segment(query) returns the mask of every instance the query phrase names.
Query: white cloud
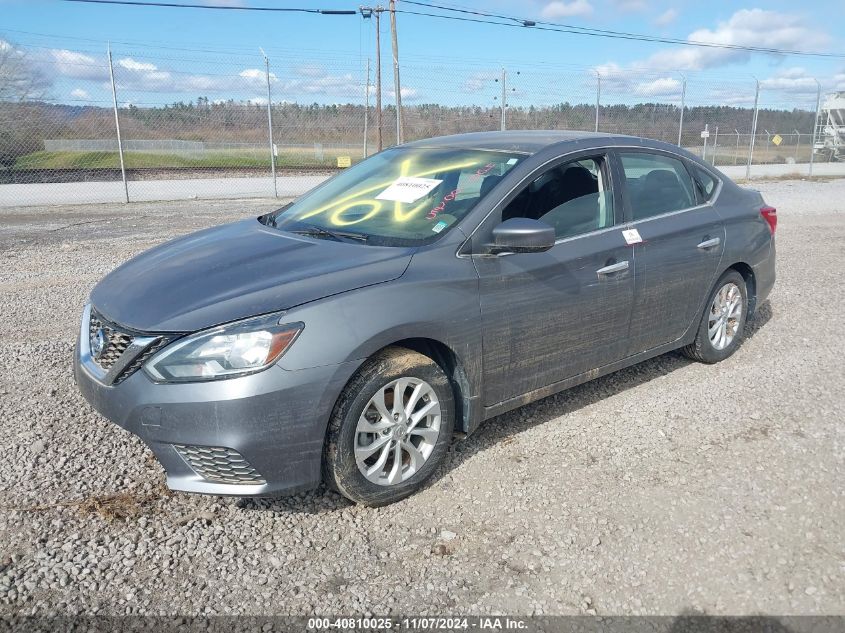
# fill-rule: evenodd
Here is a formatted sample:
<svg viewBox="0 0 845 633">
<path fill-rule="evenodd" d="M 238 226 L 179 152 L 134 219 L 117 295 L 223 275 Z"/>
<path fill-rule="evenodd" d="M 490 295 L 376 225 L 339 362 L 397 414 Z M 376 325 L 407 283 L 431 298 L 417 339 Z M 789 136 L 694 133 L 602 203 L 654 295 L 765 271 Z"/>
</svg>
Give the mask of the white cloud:
<svg viewBox="0 0 845 633">
<path fill-rule="evenodd" d="M 472 73 L 466 80 L 463 85 L 464 90 L 471 92 L 478 92 L 487 88 L 492 88 L 495 86 L 494 81 L 500 77 L 502 73 L 495 71 L 480 71 Z"/>
<path fill-rule="evenodd" d="M 70 92 L 70 96 L 75 99 L 86 100 L 90 99 L 89 93 L 85 90 L 80 88 L 76 88 Z"/>
<path fill-rule="evenodd" d="M 816 95 L 818 86 L 815 79 L 808 74 L 804 68 L 794 67 L 777 72 L 774 76 L 760 81 L 761 89 L 765 89 L 779 91 L 793 94 Z"/>
<path fill-rule="evenodd" d="M 677 79 L 669 77 L 664 77 L 649 81 L 640 83 L 635 86 L 634 91 L 637 95 L 650 97 L 654 96 L 671 97 L 677 97 L 681 94 L 682 83 Z"/>
<path fill-rule="evenodd" d="M 668 26 L 674 22 L 678 17 L 679 13 L 677 9 L 673 8 L 669 8 L 658 16 L 654 21 L 655 25 L 659 27 L 664 28 Z"/>
<path fill-rule="evenodd" d="M 105 59 L 100 59 L 81 53 L 64 49 L 53 49 L 42 59 L 38 60 L 44 67 L 45 72 L 57 72 L 62 75 L 78 79 L 97 81 L 108 81 L 109 77 L 108 66 Z"/>
<path fill-rule="evenodd" d="M 753 46 L 799 50 L 808 46 L 818 49 L 825 45 L 828 38 L 817 30 L 807 27 L 798 16 L 759 9 L 743 9 L 736 12 L 726 21 L 722 22 L 714 29 L 697 29 L 686 38 L 691 41 L 719 44 Z M 700 70 L 749 60 L 751 54 L 749 51 L 733 49 L 696 47 L 687 47 L 662 51 L 648 58 L 642 65 L 654 70 Z"/>
<path fill-rule="evenodd" d="M 610 86 L 623 87 L 628 85 L 629 81 L 629 71 L 613 61 L 593 67 L 593 72 L 600 76 L 603 86 Z"/>
<path fill-rule="evenodd" d="M 586 16 L 593 13 L 593 8 L 588 0 L 572 0 L 568 1 L 560 0 L 555 0 L 547 4 L 541 11 L 541 16 L 546 19 L 552 19 L 565 17 L 582 16 Z"/>
<path fill-rule="evenodd" d="M 640 12 L 646 10 L 649 5 L 645 0 L 614 0 L 614 3 L 619 10 L 627 12 Z"/>
<path fill-rule="evenodd" d="M 262 83 L 266 85 L 267 79 L 267 75 L 265 70 L 257 69 L 245 69 L 239 73 L 239 76 L 252 82 L 257 83 Z M 271 84 L 279 80 L 277 77 L 272 71 L 269 75 Z"/>
<path fill-rule="evenodd" d="M 418 89 L 410 87 L 401 87 L 401 95 L 403 101 L 417 101 L 420 97 L 420 93 Z M 395 90 L 390 90 L 386 93 L 390 99 L 395 100 Z"/>
<path fill-rule="evenodd" d="M 154 64 L 138 62 L 131 58 L 125 58 L 118 60 L 117 64 L 129 70 L 144 71 L 144 70 L 153 71 L 157 69 L 157 68 Z"/>
<path fill-rule="evenodd" d="M 760 46 L 799 50 L 808 46 L 816 49 L 823 48 L 829 39 L 826 35 L 806 26 L 799 16 L 758 9 L 736 11 L 728 20 L 719 23 L 714 29 L 699 29 L 689 34 L 687 40 L 720 44 Z M 602 76 L 602 81 L 614 84 L 618 87 L 645 91 L 659 89 L 660 75 L 673 71 L 696 71 L 745 62 L 750 59 L 751 52 L 737 49 L 694 47 L 673 47 L 657 52 L 649 57 L 623 66 L 610 62 L 594 67 Z M 637 75 L 650 74 L 658 79 L 637 86 L 633 84 Z M 772 82 L 772 87 L 779 84 L 786 86 L 790 78 L 781 78 L 780 82 Z M 781 56 L 774 55 L 775 59 L 780 60 Z M 790 80 L 795 84 L 795 77 Z"/>
</svg>

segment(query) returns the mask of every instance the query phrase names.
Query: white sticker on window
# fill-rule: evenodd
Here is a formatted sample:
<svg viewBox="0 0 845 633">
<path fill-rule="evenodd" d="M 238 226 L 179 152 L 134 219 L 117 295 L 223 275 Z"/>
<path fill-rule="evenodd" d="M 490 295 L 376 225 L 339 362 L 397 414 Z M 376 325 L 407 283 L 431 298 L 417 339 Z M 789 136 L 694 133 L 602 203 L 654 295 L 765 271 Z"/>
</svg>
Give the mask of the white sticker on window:
<svg viewBox="0 0 845 633">
<path fill-rule="evenodd" d="M 630 245 L 641 243 L 642 239 L 637 229 L 629 229 L 622 231 L 623 236 L 627 244 Z"/>
<path fill-rule="evenodd" d="M 401 177 L 396 180 L 375 198 L 379 200 L 394 201 L 404 203 L 412 203 L 420 199 L 430 192 L 442 182 L 442 180 L 425 178 L 409 177 Z"/>
<path fill-rule="evenodd" d="M 439 221 L 432 229 L 433 232 L 438 233 L 448 226 L 448 223 L 444 221 Z"/>
<path fill-rule="evenodd" d="M 506 164 L 511 165 L 513 165 L 517 163 L 518 161 L 518 159 L 516 158 L 512 158 L 508 160 Z"/>
</svg>

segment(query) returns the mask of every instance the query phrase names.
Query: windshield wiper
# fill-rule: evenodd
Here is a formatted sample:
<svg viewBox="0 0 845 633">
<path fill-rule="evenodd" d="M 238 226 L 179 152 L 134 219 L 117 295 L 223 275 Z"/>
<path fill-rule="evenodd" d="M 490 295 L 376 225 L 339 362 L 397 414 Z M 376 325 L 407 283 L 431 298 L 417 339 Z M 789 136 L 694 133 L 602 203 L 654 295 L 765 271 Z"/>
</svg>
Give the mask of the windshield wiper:
<svg viewBox="0 0 845 633">
<path fill-rule="evenodd" d="M 323 239 L 328 238 L 336 241 L 353 240 L 364 242 L 368 241 L 369 237 L 360 233 L 339 231 L 330 230 L 325 228 L 314 225 L 307 225 L 301 228 L 289 229 L 290 232 L 294 233 Z"/>
</svg>

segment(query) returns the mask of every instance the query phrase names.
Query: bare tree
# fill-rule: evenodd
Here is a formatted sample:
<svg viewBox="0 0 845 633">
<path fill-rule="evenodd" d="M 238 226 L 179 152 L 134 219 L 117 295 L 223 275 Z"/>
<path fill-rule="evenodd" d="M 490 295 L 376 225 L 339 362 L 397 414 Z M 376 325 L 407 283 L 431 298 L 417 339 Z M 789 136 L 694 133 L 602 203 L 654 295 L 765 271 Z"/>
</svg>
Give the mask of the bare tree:
<svg viewBox="0 0 845 633">
<path fill-rule="evenodd" d="M 49 85 L 49 81 L 39 67 L 29 57 L 26 52 L 6 41 L 0 39 L 0 102 L 19 102 L 43 99 Z"/>
<path fill-rule="evenodd" d="M 45 98 L 50 81 L 35 62 L 24 51 L 7 41 L 0 39 L 0 182 L 8 181 L 19 157 L 42 148 L 40 140 L 31 134 L 32 121 L 40 117 L 41 104 L 34 103 Z"/>
</svg>

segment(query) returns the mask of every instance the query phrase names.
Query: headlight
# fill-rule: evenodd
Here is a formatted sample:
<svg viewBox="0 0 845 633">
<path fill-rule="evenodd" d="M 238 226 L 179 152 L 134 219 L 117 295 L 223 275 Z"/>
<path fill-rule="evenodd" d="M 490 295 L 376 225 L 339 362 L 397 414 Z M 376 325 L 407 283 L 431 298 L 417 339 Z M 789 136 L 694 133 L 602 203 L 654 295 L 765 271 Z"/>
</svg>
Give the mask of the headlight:
<svg viewBox="0 0 845 633">
<path fill-rule="evenodd" d="M 305 326 L 301 323 L 279 323 L 280 316 L 276 314 L 241 321 L 193 334 L 166 347 L 145 363 L 144 370 L 153 380 L 163 382 L 188 382 L 221 379 L 257 372 L 268 367 L 285 353 Z"/>
</svg>

